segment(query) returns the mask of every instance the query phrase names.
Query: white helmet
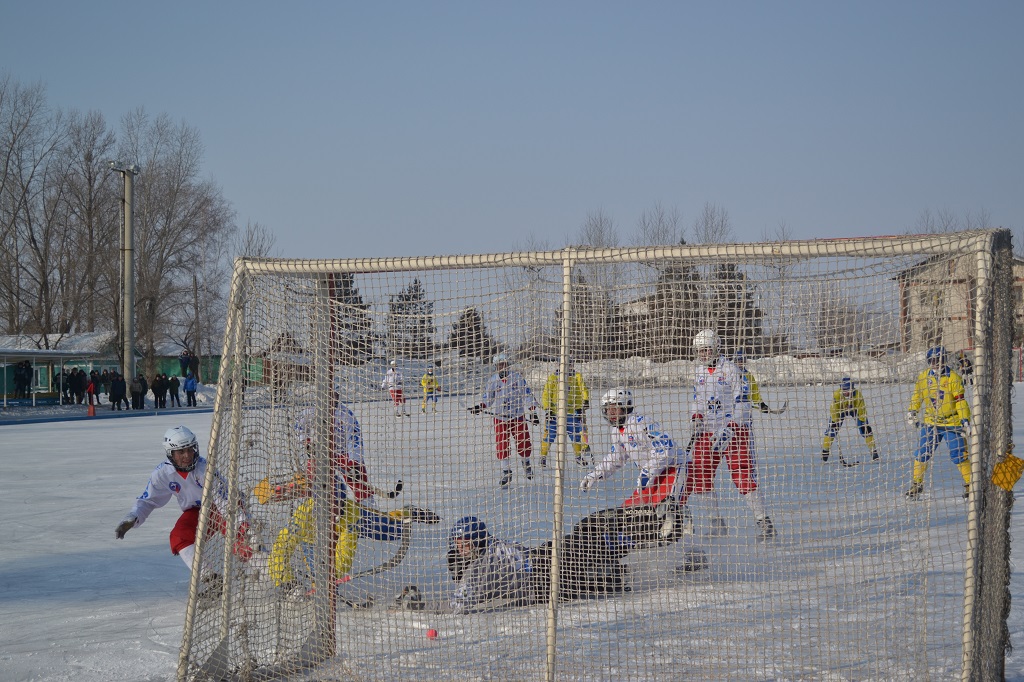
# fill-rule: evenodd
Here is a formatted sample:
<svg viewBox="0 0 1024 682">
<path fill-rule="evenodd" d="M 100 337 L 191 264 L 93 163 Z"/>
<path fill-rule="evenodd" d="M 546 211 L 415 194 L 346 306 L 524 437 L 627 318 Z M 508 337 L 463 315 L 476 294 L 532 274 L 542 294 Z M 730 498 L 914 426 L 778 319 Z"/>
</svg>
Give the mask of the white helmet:
<svg viewBox="0 0 1024 682">
<path fill-rule="evenodd" d="M 601 398 L 601 403 L 602 409 L 609 405 L 614 404 L 631 411 L 634 405 L 632 392 L 624 387 L 616 387 L 605 392 Z"/>
<path fill-rule="evenodd" d="M 713 351 L 717 351 L 719 347 L 719 335 L 713 330 L 709 329 L 705 329 L 697 333 L 693 340 L 693 350 L 698 351 L 705 349 L 710 349 Z"/>
<path fill-rule="evenodd" d="M 390 366 L 392 367 L 396 367 L 397 365 L 397 361 L 395 360 L 391 360 L 390 362 Z"/>
<path fill-rule="evenodd" d="M 184 426 L 177 426 L 167 430 L 164 435 L 164 444 L 166 457 L 178 471 L 189 472 L 195 468 L 199 455 L 198 442 L 197 438 L 191 430 Z M 172 460 L 172 453 L 175 451 L 190 448 L 193 450 L 193 459 L 191 465 L 184 467 L 180 467 Z"/>
</svg>

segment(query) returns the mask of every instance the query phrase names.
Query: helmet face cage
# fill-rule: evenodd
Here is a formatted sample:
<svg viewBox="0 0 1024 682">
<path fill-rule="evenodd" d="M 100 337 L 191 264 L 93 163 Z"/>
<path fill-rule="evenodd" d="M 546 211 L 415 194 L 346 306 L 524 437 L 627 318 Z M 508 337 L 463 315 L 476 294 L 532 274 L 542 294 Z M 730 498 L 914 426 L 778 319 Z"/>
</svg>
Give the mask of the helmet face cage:
<svg viewBox="0 0 1024 682">
<path fill-rule="evenodd" d="M 620 424 L 624 421 L 625 417 L 633 411 L 634 405 L 632 392 L 628 389 L 624 387 L 616 387 L 604 393 L 601 398 L 601 404 L 602 414 L 609 423 L 614 424 Z M 616 417 L 609 417 L 607 411 L 610 406 L 620 407 L 623 411 Z"/>
<path fill-rule="evenodd" d="M 927 351 L 926 358 L 929 363 L 936 362 L 943 366 L 946 366 L 946 352 L 943 346 L 937 346 L 931 348 Z"/>
<path fill-rule="evenodd" d="M 843 377 L 840 382 L 840 387 L 841 391 L 845 393 L 849 393 L 853 391 L 854 385 L 852 379 L 848 377 Z"/>
<path fill-rule="evenodd" d="M 693 346 L 696 356 L 700 359 L 709 360 L 718 351 L 719 345 L 719 338 L 716 332 L 710 329 L 706 329 L 701 331 L 694 337 Z"/>
<path fill-rule="evenodd" d="M 182 426 L 178 426 L 167 430 L 164 435 L 164 444 L 166 457 L 178 471 L 187 472 L 194 470 L 199 456 L 198 440 L 194 433 L 186 427 Z M 185 449 L 192 449 L 193 455 L 191 464 L 184 467 L 178 465 L 173 458 L 173 453 Z"/>
</svg>

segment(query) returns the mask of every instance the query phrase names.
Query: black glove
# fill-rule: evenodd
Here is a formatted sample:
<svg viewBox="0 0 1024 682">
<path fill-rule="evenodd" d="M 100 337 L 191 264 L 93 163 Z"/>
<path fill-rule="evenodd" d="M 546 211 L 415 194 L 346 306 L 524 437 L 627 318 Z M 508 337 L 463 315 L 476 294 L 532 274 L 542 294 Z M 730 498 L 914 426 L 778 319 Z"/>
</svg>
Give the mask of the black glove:
<svg viewBox="0 0 1024 682">
<path fill-rule="evenodd" d="M 468 411 L 475 415 L 479 414 L 482 410 L 483 409 L 482 405 L 477 404 L 468 408 L 467 407 Z"/>
<path fill-rule="evenodd" d="M 400 478 L 395 485 L 394 490 L 388 492 L 387 495 L 388 498 L 393 499 L 397 497 L 402 491 L 404 486 L 403 482 Z"/>
<path fill-rule="evenodd" d="M 540 425 L 540 418 L 536 411 L 534 410 L 530 412 L 530 422 L 535 425 Z"/>
<path fill-rule="evenodd" d="M 134 515 L 127 515 L 115 529 L 115 535 L 116 539 L 123 539 L 128 531 L 134 527 L 137 519 Z"/>
<path fill-rule="evenodd" d="M 582 411 L 585 411 L 589 409 L 590 405 L 590 404 L 589 400 L 585 400 L 582 405 Z"/>
</svg>

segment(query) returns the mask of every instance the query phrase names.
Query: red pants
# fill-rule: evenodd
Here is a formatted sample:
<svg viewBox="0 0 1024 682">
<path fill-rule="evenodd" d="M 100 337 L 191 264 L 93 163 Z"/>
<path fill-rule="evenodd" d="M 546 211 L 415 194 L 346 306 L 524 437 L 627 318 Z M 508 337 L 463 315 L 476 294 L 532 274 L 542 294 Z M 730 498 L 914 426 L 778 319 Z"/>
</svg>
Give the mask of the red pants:
<svg viewBox="0 0 1024 682">
<path fill-rule="evenodd" d="M 170 545 L 172 554 L 178 555 L 181 550 L 195 543 L 199 517 L 200 509 L 193 507 L 183 512 L 175 524 L 170 534 Z M 248 523 L 244 522 L 239 526 L 234 545 L 234 553 L 245 562 L 251 557 L 253 550 L 245 541 L 245 533 L 248 527 Z M 226 535 L 226 521 L 216 508 L 213 508 L 207 530 L 207 536 L 217 533 Z"/>
<path fill-rule="evenodd" d="M 402 389 L 390 389 L 389 392 L 393 402 L 393 404 L 397 406 L 405 403 Z"/>
<path fill-rule="evenodd" d="M 529 458 L 532 453 L 532 444 L 528 426 L 524 417 L 507 420 L 494 419 L 497 449 L 497 460 L 506 460 L 510 455 L 510 438 L 516 438 L 516 454 L 523 458 Z"/>
<path fill-rule="evenodd" d="M 686 501 L 690 494 L 708 492 L 713 489 L 713 481 L 718 467 L 723 457 L 726 461 L 734 484 L 741 494 L 747 494 L 757 489 L 756 470 L 750 448 L 750 432 L 748 427 L 732 424 L 734 435 L 723 452 L 712 452 L 711 434 L 702 434 L 693 445 L 692 458 L 688 466 L 682 501 Z"/>
<path fill-rule="evenodd" d="M 646 487 L 636 489 L 622 504 L 623 508 L 638 506 L 653 506 L 658 504 L 671 494 L 676 482 L 677 472 L 676 467 L 668 467 L 654 478 Z"/>
</svg>

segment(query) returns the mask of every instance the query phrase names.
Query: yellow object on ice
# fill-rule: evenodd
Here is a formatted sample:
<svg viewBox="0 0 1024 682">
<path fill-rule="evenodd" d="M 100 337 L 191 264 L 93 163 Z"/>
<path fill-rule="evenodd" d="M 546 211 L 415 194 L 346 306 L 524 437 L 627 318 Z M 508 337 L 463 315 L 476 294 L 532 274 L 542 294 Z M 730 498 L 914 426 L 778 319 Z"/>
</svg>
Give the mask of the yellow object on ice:
<svg viewBox="0 0 1024 682">
<path fill-rule="evenodd" d="M 1012 454 L 1012 444 L 1011 451 L 1008 451 L 1004 460 L 995 465 L 993 470 L 992 483 L 1007 491 L 1011 491 L 1024 472 L 1024 460 Z"/>
</svg>

